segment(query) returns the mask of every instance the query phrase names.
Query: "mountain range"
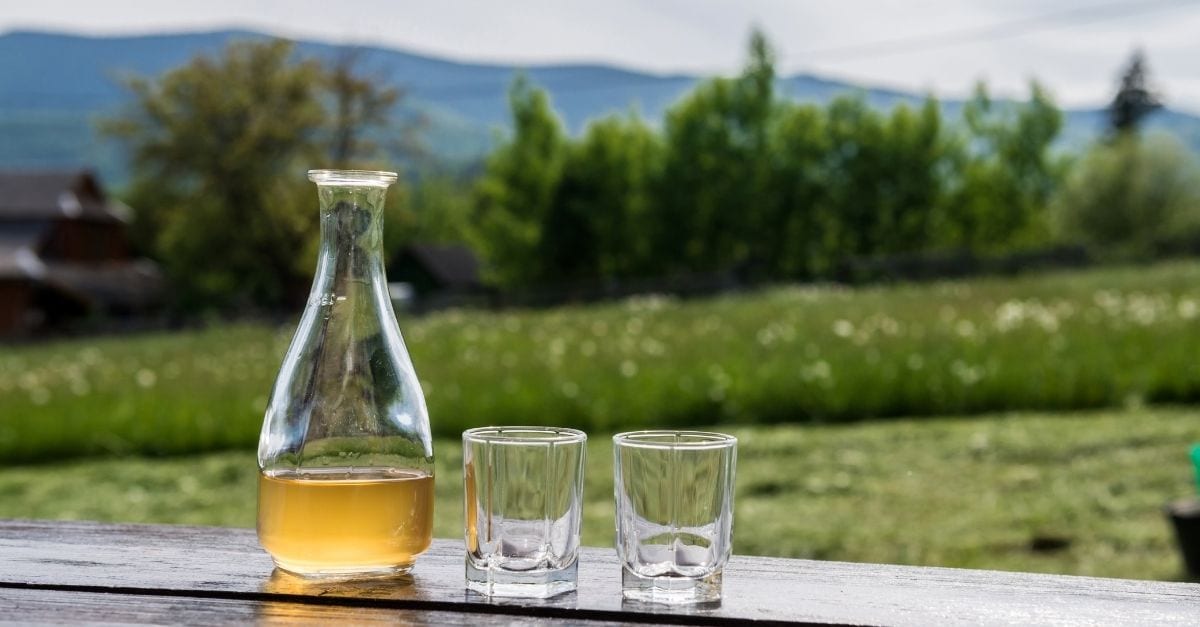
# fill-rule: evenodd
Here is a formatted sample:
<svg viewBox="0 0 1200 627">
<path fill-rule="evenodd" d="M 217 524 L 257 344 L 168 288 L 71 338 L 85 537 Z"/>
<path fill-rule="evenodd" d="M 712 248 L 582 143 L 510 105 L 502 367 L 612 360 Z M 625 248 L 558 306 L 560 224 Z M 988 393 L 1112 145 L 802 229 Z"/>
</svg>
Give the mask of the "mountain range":
<svg viewBox="0 0 1200 627">
<path fill-rule="evenodd" d="M 0 35 L 0 168 L 40 168 L 85 166 L 97 169 L 108 182 L 119 184 L 127 177 L 119 148 L 95 134 L 94 120 L 117 110 L 129 98 L 120 81 L 127 75 L 156 76 L 202 54 L 215 54 L 232 40 L 269 38 L 263 33 L 241 30 L 225 30 L 209 32 L 103 37 L 17 30 Z M 572 132 L 578 132 L 590 120 L 606 114 L 635 110 L 652 122 L 660 121 L 665 110 L 704 77 L 686 74 L 656 74 L 600 64 L 560 64 L 519 67 L 513 65 L 460 62 L 389 48 L 356 45 L 360 71 L 405 89 L 404 106 L 426 117 L 425 142 L 433 155 L 447 162 L 470 162 L 484 155 L 507 120 L 506 90 L 516 72 L 522 71 L 551 94 L 554 105 Z M 801 101 L 823 102 L 845 92 L 858 92 L 874 106 L 885 108 L 902 102 L 919 103 L 925 95 L 860 85 L 804 74 L 780 77 L 777 87 L 782 95 Z M 1061 145 L 1069 149 L 1081 147 L 1103 130 L 1104 109 L 1067 109 Z M 1200 152 L 1200 116 L 1168 108 L 1155 113 L 1148 125 L 1176 136 Z M 300 55 L 332 60 L 344 53 L 344 47 L 313 41 L 295 42 Z M 941 101 L 947 114 L 957 116 L 962 103 L 951 99 Z"/>
</svg>

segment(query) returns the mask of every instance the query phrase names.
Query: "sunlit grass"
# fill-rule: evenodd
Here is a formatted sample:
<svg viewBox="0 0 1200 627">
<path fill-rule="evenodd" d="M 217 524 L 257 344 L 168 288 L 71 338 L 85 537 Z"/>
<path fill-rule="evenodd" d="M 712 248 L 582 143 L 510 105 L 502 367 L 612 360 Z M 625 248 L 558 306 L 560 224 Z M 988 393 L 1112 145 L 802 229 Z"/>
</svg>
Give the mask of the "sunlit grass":
<svg viewBox="0 0 1200 627">
<path fill-rule="evenodd" d="M 1029 414 L 895 421 L 836 426 L 735 427 L 728 430 L 740 437 L 739 445 L 734 549 L 737 553 L 1162 579 L 1178 578 L 1182 567 L 1161 509 L 1165 502 L 1194 492 L 1186 445 L 1200 439 L 1200 412 L 1180 409 L 1054 415 Z M 91 460 L 0 469 L 0 516 L 253 526 L 255 515 L 255 460 L 252 452 L 226 452 L 167 459 Z M 596 433 L 590 437 L 583 541 L 589 545 L 612 546 L 613 520 L 610 437 Z M 459 539 L 462 533 L 461 442 L 438 439 L 436 536 Z M 1066 545 L 1050 552 L 1033 550 L 1038 538 Z"/>
<path fill-rule="evenodd" d="M 696 302 L 644 297 L 617 304 L 533 312 L 449 312 L 401 322 L 428 400 L 434 432 L 449 437 L 472 425 L 542 423 L 609 431 L 629 426 L 835 422 L 880 417 L 1131 406 L 1200 400 L 1200 264 L 1189 262 L 1000 279 L 850 290 L 831 287 L 786 287 Z M 292 329 L 232 324 L 199 331 L 0 347 L 0 461 L 52 459 L 99 453 L 173 454 L 254 446 L 267 396 Z"/>
</svg>

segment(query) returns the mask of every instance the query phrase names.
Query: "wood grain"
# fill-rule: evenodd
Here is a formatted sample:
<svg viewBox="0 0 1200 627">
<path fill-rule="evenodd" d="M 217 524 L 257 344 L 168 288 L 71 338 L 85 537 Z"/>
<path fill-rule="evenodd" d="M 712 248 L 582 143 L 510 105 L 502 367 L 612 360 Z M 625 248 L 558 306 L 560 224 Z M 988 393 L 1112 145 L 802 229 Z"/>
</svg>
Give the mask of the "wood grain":
<svg viewBox="0 0 1200 627">
<path fill-rule="evenodd" d="M 354 625 L 473 626 L 489 627 L 514 624 L 514 617 L 505 615 L 393 609 L 279 601 L 116 594 L 32 589 L 0 589 L 0 625 L 61 624 L 189 625 L 246 624 L 254 623 L 263 625 L 328 623 L 335 622 Z M 562 625 L 563 621 L 522 617 L 519 623 L 536 627 Z M 590 627 L 606 627 L 622 624 L 613 622 L 579 621 L 574 624 Z"/>
<path fill-rule="evenodd" d="M 1200 624 L 1200 585 L 1021 573 L 780 559 L 735 557 L 726 569 L 723 600 L 718 607 L 682 608 L 625 603 L 620 594 L 620 568 L 612 549 L 586 548 L 581 555 L 579 591 L 549 600 L 490 600 L 466 591 L 463 585 L 463 549 L 461 541 L 439 540 L 418 562 L 411 579 L 314 584 L 274 571 L 269 557 L 259 548 L 252 530 L 222 528 L 35 521 L 0 521 L 0 591 L 26 589 L 150 596 L 154 595 L 264 602 L 319 603 L 361 608 L 400 609 L 553 619 L 692 624 L 727 624 L 737 622 L 886 625 L 966 624 Z"/>
</svg>

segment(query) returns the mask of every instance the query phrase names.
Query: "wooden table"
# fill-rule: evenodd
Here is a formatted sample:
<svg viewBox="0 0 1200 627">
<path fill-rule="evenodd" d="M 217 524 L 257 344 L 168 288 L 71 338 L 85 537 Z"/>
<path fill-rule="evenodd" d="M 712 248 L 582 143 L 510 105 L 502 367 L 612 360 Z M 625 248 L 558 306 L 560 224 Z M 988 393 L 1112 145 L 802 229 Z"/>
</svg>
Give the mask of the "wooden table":
<svg viewBox="0 0 1200 627">
<path fill-rule="evenodd" d="M 549 600 L 490 600 L 464 590 L 462 542 L 438 539 L 407 580 L 380 580 L 351 583 L 308 583 L 275 571 L 250 530 L 224 528 L 0 520 L 0 622 L 20 624 L 98 622 L 192 624 L 325 621 L 471 625 L 661 623 L 718 625 L 749 621 L 765 624 L 910 625 L 953 624 L 1200 624 L 1200 585 L 1192 584 L 735 556 L 726 570 L 723 600 L 718 607 L 682 608 L 622 602 L 618 562 L 612 549 L 586 548 L 582 551 L 578 591 Z"/>
</svg>

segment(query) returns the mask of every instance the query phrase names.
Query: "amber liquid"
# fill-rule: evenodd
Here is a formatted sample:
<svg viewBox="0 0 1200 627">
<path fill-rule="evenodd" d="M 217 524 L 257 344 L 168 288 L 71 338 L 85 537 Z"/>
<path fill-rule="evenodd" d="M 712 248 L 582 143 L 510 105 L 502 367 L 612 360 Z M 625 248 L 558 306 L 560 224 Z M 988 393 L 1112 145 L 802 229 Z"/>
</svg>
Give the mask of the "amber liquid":
<svg viewBox="0 0 1200 627">
<path fill-rule="evenodd" d="M 369 469 L 324 468 L 312 470 L 262 473 L 259 477 L 258 534 L 260 542 L 281 568 L 300 574 L 312 575 L 365 572 L 403 572 L 411 568 L 416 556 L 430 547 L 432 536 L 434 488 L 433 476 L 421 472 Z"/>
</svg>

